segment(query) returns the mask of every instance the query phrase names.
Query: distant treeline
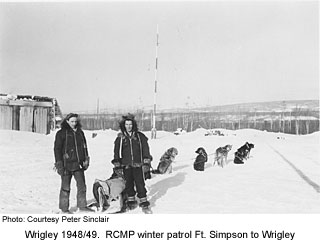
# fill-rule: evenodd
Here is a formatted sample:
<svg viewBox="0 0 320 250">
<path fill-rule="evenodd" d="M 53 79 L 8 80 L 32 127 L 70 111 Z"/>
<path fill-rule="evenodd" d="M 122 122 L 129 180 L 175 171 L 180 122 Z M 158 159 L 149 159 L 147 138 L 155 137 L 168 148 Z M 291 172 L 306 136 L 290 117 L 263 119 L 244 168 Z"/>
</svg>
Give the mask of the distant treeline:
<svg viewBox="0 0 320 250">
<path fill-rule="evenodd" d="M 281 132 L 291 134 L 309 134 L 319 130 L 319 112 L 307 110 L 295 110 L 288 112 L 270 112 L 215 112 L 159 112 L 156 116 L 156 129 L 166 131 L 173 132 L 178 128 L 182 128 L 189 132 L 199 128 L 211 129 L 222 128 L 232 130 L 244 129 L 248 128 L 260 130 L 265 130 L 271 132 Z M 120 121 L 122 114 L 113 113 L 111 114 L 104 114 L 81 114 L 81 121 L 84 129 L 89 130 L 100 130 L 109 129 L 118 130 Z M 139 130 L 146 131 L 150 131 L 152 127 L 152 112 L 147 112 L 139 110 L 134 114 L 138 123 Z"/>
</svg>

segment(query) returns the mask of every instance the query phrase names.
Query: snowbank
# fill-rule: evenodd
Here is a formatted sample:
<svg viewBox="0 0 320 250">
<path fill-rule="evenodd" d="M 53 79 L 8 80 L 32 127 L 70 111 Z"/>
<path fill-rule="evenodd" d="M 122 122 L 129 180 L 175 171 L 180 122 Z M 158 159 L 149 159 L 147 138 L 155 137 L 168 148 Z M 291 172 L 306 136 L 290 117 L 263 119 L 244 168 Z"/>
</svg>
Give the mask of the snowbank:
<svg viewBox="0 0 320 250">
<path fill-rule="evenodd" d="M 170 147 L 176 147 L 179 152 L 173 165 L 173 173 L 169 175 L 153 175 L 152 179 L 147 181 L 148 195 L 154 213 L 191 213 L 195 214 L 218 213 L 318 213 L 320 205 L 319 193 L 320 189 L 320 161 L 319 132 L 303 136 L 299 136 L 245 129 L 237 131 L 223 131 L 226 136 L 204 136 L 205 130 L 199 129 L 193 132 L 177 136 L 171 133 L 163 131 L 158 131 L 156 140 L 149 140 L 150 147 L 154 160 L 152 164 L 155 169 L 162 154 Z M 49 213 L 57 211 L 60 180 L 59 176 L 52 170 L 54 160 L 53 151 L 55 132 L 48 135 L 44 135 L 27 132 L 0 130 L 0 187 L 2 191 L 0 198 L 0 213 Z M 92 187 L 95 178 L 104 179 L 109 177 L 112 170 L 113 144 L 118 132 L 110 130 L 103 131 L 85 131 L 92 164 L 86 173 L 87 189 L 87 198 L 89 202 L 93 200 Z M 233 164 L 234 151 L 247 141 L 254 143 L 256 147 L 252 150 L 251 157 L 242 165 Z M 213 166 L 214 153 L 216 148 L 230 143 L 234 146 L 229 154 L 226 168 Z M 193 171 L 193 163 L 196 156 L 195 151 L 200 146 L 205 148 L 209 156 L 204 173 Z M 75 209 L 76 203 L 75 196 L 76 188 L 73 180 L 71 196 L 71 209 Z M 141 213 L 138 209 L 128 213 Z M 144 133 L 150 138 L 150 130 Z"/>
</svg>

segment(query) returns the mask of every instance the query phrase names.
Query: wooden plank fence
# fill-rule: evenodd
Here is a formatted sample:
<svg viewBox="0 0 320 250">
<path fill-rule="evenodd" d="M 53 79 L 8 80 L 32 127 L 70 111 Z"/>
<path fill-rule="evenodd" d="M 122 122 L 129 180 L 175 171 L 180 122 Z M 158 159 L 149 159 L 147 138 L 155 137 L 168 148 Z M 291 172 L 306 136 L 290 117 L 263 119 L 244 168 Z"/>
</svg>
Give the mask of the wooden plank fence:
<svg viewBox="0 0 320 250">
<path fill-rule="evenodd" d="M 270 112 L 265 114 L 265 117 L 258 119 L 255 118 L 256 114 L 254 112 L 248 113 L 244 116 L 236 120 L 238 113 L 233 112 L 219 113 L 216 112 L 208 113 L 193 112 L 195 113 L 158 113 L 156 123 L 156 129 L 173 132 L 178 128 L 182 128 L 189 132 L 201 127 L 207 129 L 221 128 L 235 130 L 249 128 L 260 130 L 265 130 L 269 132 L 281 132 L 291 134 L 307 134 L 319 131 L 319 114 L 315 112 L 311 118 L 310 116 L 310 112 L 305 114 L 295 114 L 289 119 L 281 113 Z M 91 130 L 100 130 L 109 129 L 118 130 L 119 126 L 118 122 L 122 115 L 114 114 L 81 114 L 81 122 L 84 129 Z M 143 115 L 139 113 L 135 114 L 138 123 L 139 129 L 143 131 L 151 131 L 151 114 L 146 113 Z"/>
<path fill-rule="evenodd" d="M 0 129 L 26 131 L 39 133 L 44 134 L 50 133 L 50 129 L 52 121 L 51 118 L 50 113 L 52 109 L 52 103 L 48 102 L 29 102 L 31 101 L 13 100 L 8 101 L 6 100 L 0 100 Z"/>
</svg>

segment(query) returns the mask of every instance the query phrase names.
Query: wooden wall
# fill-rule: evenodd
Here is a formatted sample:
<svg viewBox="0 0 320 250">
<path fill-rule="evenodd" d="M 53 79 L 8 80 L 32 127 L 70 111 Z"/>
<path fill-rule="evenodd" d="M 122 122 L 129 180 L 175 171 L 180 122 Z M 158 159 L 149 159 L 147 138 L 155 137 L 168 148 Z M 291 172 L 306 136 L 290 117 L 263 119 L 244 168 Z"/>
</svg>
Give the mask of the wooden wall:
<svg viewBox="0 0 320 250">
<path fill-rule="evenodd" d="M 48 126 L 49 120 L 48 122 L 49 117 L 48 113 L 48 109 L 38 107 L 34 109 L 34 131 L 32 132 L 35 132 L 43 134 L 47 134 L 48 130 Z"/>
<path fill-rule="evenodd" d="M 22 131 L 26 131 L 33 132 L 33 107 L 20 107 L 20 115 L 19 119 L 20 123 L 19 130 Z"/>
<path fill-rule="evenodd" d="M 13 115 L 12 111 L 12 107 L 8 106 L 4 106 L 0 105 L 0 129 L 12 129 L 12 115 Z"/>
<path fill-rule="evenodd" d="M 50 119 L 51 103 L 39 103 L 41 104 L 35 102 L 31 103 L 30 102 L 24 103 L 20 101 L 16 102 L 11 101 L 10 103 L 1 101 L 0 104 L 0 129 L 16 130 L 34 132 L 44 134 L 50 133 L 50 125 L 51 121 Z M 28 105 L 22 105 L 26 103 Z M 40 104 L 42 106 L 36 106 Z"/>
</svg>

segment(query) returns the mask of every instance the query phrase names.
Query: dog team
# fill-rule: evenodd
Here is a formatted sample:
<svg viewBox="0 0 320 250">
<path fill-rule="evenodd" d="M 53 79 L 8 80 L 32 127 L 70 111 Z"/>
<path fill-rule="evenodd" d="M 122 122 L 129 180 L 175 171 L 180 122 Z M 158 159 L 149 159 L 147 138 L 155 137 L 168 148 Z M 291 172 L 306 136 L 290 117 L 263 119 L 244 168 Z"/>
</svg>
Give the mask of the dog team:
<svg viewBox="0 0 320 250">
<path fill-rule="evenodd" d="M 122 209 L 120 212 L 122 212 L 126 209 L 125 202 L 127 199 L 124 194 L 125 187 L 123 175 L 122 171 L 118 168 L 114 168 L 114 172 L 108 180 L 104 181 L 97 179 L 94 184 L 93 190 L 94 196 L 97 201 L 98 211 L 104 211 L 110 206 L 110 202 L 120 197 L 120 201 Z M 174 147 L 170 147 L 161 157 L 157 169 L 152 169 L 151 165 L 144 165 L 145 168 L 143 169 L 144 175 L 144 180 L 151 179 L 151 173 L 155 175 L 158 174 L 171 174 L 173 170 L 172 169 L 172 164 L 178 154 L 178 150 Z M 232 150 L 232 145 L 227 144 L 227 145 L 220 147 L 216 149 L 214 159 L 213 166 L 217 165 L 223 167 L 227 165 L 228 153 Z M 247 142 L 242 146 L 235 152 L 234 163 L 237 164 L 244 164 L 243 160 L 247 160 L 249 158 L 251 149 L 254 148 L 254 144 Z M 199 171 L 205 171 L 205 164 L 208 160 L 208 155 L 206 151 L 203 147 L 199 147 L 195 152 L 197 156 L 194 162 L 194 170 Z"/>
<path fill-rule="evenodd" d="M 228 154 L 231 150 L 232 149 L 232 145 L 228 144 L 226 146 L 220 147 L 215 150 L 215 155 L 213 163 L 213 166 L 217 165 L 222 167 L 222 168 L 227 165 L 227 162 Z M 243 164 L 245 159 L 246 160 L 249 158 L 250 154 L 252 148 L 254 148 L 254 144 L 247 142 L 244 145 L 237 149 L 235 153 L 234 162 L 236 164 Z M 194 152 L 198 154 L 195 160 L 194 165 L 194 170 L 199 171 L 204 171 L 204 166 L 208 159 L 208 155 L 203 147 L 200 147 Z"/>
</svg>

